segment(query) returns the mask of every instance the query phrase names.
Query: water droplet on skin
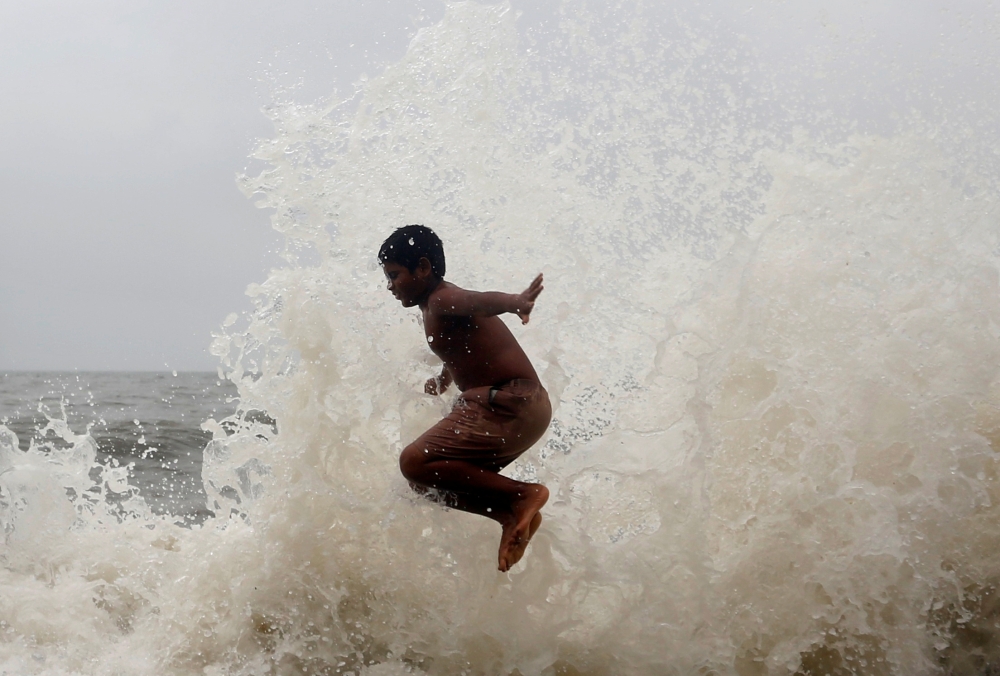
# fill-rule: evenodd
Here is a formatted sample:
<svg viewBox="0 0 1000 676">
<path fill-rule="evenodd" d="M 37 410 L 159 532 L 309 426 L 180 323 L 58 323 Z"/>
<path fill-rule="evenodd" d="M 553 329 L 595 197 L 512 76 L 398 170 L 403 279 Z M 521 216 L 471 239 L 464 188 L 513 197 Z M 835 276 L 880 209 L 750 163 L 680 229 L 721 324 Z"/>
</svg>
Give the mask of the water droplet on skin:
<svg viewBox="0 0 1000 676">
<path fill-rule="evenodd" d="M 413 238 L 409 238 L 408 242 L 410 246 L 414 245 L 414 240 Z"/>
<path fill-rule="evenodd" d="M 432 336 L 427 336 L 427 341 L 430 343 L 432 343 L 434 339 L 434 337 Z"/>
</svg>

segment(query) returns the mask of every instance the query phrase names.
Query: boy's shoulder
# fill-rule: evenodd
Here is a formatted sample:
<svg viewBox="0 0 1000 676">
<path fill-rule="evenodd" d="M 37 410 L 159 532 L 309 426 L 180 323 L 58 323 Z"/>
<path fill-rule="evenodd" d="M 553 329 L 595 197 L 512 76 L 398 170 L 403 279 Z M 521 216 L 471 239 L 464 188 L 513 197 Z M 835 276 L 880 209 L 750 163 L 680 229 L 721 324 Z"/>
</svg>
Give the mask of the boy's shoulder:
<svg viewBox="0 0 1000 676">
<path fill-rule="evenodd" d="M 428 309 L 433 312 L 442 313 L 452 305 L 459 297 L 467 292 L 463 289 L 453 284 L 442 279 L 435 289 L 428 295 L 427 302 Z"/>
</svg>

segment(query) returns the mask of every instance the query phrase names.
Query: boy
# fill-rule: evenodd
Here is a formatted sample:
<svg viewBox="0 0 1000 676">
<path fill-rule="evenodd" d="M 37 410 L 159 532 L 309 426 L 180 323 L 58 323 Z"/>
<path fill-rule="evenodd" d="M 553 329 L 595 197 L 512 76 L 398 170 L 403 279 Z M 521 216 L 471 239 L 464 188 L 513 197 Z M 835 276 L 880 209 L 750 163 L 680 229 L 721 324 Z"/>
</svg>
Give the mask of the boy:
<svg viewBox="0 0 1000 676">
<path fill-rule="evenodd" d="M 445 264 L 442 242 L 432 230 L 418 224 L 398 228 L 384 242 L 378 254 L 391 293 L 405 307 L 417 306 L 422 310 L 424 330 L 430 348 L 443 362 L 441 374 L 426 381 L 425 393 L 438 396 L 453 383 L 462 391 L 451 413 L 402 451 L 399 468 L 415 490 L 424 494 L 431 488 L 442 492 L 444 502 L 451 507 L 491 518 L 503 526 L 497 560 L 499 570 L 506 572 L 522 558 L 529 541 L 543 521 L 540 512 L 550 493 L 543 485 L 520 482 L 498 473 L 539 439 L 552 419 L 550 401 L 531 363 L 498 314 L 515 313 L 527 324 L 537 296 L 543 290 L 541 273 L 522 294 L 467 291 L 444 280 Z"/>
</svg>

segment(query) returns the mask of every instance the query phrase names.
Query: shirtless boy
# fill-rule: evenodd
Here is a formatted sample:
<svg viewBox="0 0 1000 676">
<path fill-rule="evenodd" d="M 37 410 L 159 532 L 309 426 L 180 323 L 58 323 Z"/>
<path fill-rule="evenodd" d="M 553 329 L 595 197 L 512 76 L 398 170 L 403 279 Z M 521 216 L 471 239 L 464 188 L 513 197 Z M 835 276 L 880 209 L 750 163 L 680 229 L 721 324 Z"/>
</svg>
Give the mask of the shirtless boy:
<svg viewBox="0 0 1000 676">
<path fill-rule="evenodd" d="M 541 273 L 522 294 L 467 291 L 444 280 L 445 262 L 442 242 L 432 230 L 418 224 L 398 228 L 385 240 L 378 255 L 388 282 L 387 288 L 404 307 L 420 307 L 429 348 L 444 362 L 440 374 L 426 381 L 425 393 L 438 396 L 453 383 L 462 391 L 450 414 L 405 448 L 400 455 L 400 469 L 415 490 L 422 493 L 435 488 L 449 506 L 496 520 L 503 527 L 498 554 L 498 570 L 506 572 L 520 560 L 542 520 L 540 512 L 550 493 L 544 485 L 525 483 L 500 475 L 500 470 L 515 460 L 541 437 L 552 418 L 549 398 L 527 356 L 498 314 L 514 313 L 526 324 L 536 300 L 543 288 Z"/>
</svg>

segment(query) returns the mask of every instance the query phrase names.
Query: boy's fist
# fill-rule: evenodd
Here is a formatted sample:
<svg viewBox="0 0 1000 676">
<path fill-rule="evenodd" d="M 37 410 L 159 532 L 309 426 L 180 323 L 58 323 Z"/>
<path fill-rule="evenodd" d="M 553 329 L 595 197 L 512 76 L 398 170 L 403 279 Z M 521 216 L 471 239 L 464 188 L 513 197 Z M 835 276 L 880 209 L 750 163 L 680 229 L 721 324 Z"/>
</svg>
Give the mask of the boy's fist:
<svg viewBox="0 0 1000 676">
<path fill-rule="evenodd" d="M 439 395 L 444 392 L 447 386 L 438 375 L 429 379 L 425 382 L 424 393 L 431 395 Z"/>
</svg>

